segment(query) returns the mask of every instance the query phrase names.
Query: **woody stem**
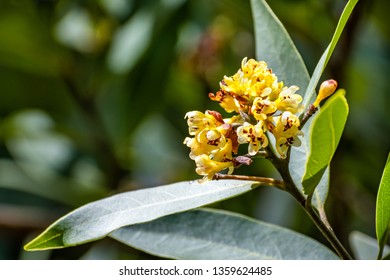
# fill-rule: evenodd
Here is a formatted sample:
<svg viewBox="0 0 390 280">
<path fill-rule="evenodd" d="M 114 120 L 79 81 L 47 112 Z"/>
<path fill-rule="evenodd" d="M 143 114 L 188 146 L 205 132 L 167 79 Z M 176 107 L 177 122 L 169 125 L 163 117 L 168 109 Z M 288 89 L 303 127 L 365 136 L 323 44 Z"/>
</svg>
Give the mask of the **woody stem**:
<svg viewBox="0 0 390 280">
<path fill-rule="evenodd" d="M 236 175 L 220 174 L 218 173 L 214 175 L 213 179 L 217 180 L 224 179 L 231 179 L 242 180 L 253 181 L 261 183 L 266 185 L 270 185 L 274 186 L 279 189 L 284 190 L 285 190 L 285 187 L 284 182 L 285 181 L 272 178 L 264 177 L 251 176 L 241 175 Z"/>
<path fill-rule="evenodd" d="M 311 202 L 312 196 L 311 194 L 306 198 L 297 187 L 294 182 L 291 176 L 288 165 L 289 161 L 289 153 L 286 159 L 281 159 L 277 157 L 272 153 L 269 153 L 269 159 L 277 169 L 282 177 L 284 182 L 284 190 L 289 193 L 294 197 L 304 210 L 311 219 L 316 226 L 331 245 L 341 259 L 351 260 L 352 258 L 348 252 L 338 239 L 328 221 L 325 215 L 318 215 L 313 206 Z"/>
<path fill-rule="evenodd" d="M 319 109 L 312 104 L 310 104 L 307 109 L 305 113 L 300 116 L 300 123 L 299 130 L 302 130 L 303 127 L 313 114 L 314 115 L 318 110 Z"/>
</svg>

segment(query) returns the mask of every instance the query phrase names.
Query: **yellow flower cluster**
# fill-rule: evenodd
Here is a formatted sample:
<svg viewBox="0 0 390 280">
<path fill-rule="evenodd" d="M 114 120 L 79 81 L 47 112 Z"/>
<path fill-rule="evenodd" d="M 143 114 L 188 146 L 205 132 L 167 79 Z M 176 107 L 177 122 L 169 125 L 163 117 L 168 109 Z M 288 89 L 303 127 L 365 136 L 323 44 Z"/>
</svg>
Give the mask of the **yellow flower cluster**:
<svg viewBox="0 0 390 280">
<path fill-rule="evenodd" d="M 216 173 L 228 168 L 230 173 L 239 165 L 248 163 L 248 161 L 242 161 L 242 157 L 232 157 L 237 153 L 239 144 L 248 144 L 248 157 L 254 156 L 262 149 L 268 146 L 269 142 L 267 132 L 274 135 L 277 152 L 282 159 L 286 157 L 288 149 L 291 145 L 297 146 L 301 144 L 298 136 L 303 135 L 299 129 L 300 123 L 299 119 L 295 114 L 302 111 L 302 97 L 294 92 L 298 90 L 297 86 L 285 87 L 272 72 L 264 61 L 244 58 L 240 68 L 234 75 L 229 77 L 225 76 L 220 83 L 220 90 L 214 94 L 209 94 L 210 99 L 216 101 L 229 113 L 235 112 L 237 114 L 230 118 L 224 119 L 220 113 L 213 111 L 208 111 L 204 113 L 197 111 L 188 112 L 186 116 L 189 128 L 189 133 L 193 138 L 187 137 L 184 142 L 191 150 L 190 156 L 196 163 L 196 172 L 211 179 Z"/>
</svg>

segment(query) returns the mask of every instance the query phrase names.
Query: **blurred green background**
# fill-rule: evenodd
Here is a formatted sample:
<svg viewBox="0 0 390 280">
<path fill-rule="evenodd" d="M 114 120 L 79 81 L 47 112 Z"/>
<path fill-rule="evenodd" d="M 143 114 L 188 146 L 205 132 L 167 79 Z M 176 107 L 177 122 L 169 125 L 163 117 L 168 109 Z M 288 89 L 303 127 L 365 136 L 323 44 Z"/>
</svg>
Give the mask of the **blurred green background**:
<svg viewBox="0 0 390 280">
<path fill-rule="evenodd" d="M 49 0 L 0 0 L 0 259 L 150 259 L 154 257 L 107 239 L 68 249 L 40 252 L 24 252 L 22 246 L 60 216 L 83 204 L 119 192 L 198 178 L 183 141 L 188 132 L 184 114 L 191 110 L 220 109 L 218 105 L 208 99 L 208 93 L 216 91 L 223 75 L 232 75 L 239 68 L 242 58 L 254 56 L 253 26 L 249 1 L 225 0 L 101 0 L 97 1 Z M 350 232 L 356 229 L 375 238 L 375 197 L 390 146 L 389 98 L 390 48 L 389 0 L 360 0 L 347 26 L 323 77 L 336 79 L 341 87 L 346 89 L 351 110 L 346 129 L 331 166 L 331 185 L 327 209 L 330 221 L 343 243 L 347 245 Z M 269 3 L 286 27 L 306 62 L 310 73 L 330 40 L 346 1 L 336 0 L 282 0 Z M 248 194 L 213 205 L 291 228 L 325 242 L 311 222 L 288 195 L 270 188 L 261 188 Z M 261 160 L 249 167 L 240 169 L 235 173 L 264 176 L 278 176 L 270 164 Z"/>
</svg>

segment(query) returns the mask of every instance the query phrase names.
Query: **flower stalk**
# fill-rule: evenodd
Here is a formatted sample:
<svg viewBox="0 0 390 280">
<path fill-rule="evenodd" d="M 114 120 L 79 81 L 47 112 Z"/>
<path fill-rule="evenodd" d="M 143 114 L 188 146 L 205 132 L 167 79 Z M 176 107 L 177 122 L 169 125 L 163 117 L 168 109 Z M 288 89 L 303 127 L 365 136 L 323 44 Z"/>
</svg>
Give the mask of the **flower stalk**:
<svg viewBox="0 0 390 280">
<path fill-rule="evenodd" d="M 262 184 L 273 186 L 281 190 L 285 190 L 285 185 L 283 180 L 274 179 L 274 178 L 263 177 L 253 176 L 240 175 L 236 175 L 222 174 L 218 173 L 214 175 L 213 179 L 217 180 L 226 179 L 233 179 L 240 180 L 253 181 L 258 182 Z"/>
</svg>

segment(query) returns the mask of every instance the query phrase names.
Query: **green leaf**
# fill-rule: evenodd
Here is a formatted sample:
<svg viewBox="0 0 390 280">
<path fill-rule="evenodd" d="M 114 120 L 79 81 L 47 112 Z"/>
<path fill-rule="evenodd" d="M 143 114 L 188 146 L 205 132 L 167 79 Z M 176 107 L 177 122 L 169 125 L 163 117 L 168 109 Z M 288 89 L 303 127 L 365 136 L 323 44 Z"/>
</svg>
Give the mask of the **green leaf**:
<svg viewBox="0 0 390 280">
<path fill-rule="evenodd" d="M 354 8 L 358 1 L 359 0 L 350 0 L 345 7 L 340 18 L 337 26 L 330 43 L 321 57 L 313 73 L 308 86 L 306 90 L 305 97 L 303 103 L 306 109 L 310 103 L 314 94 L 317 85 L 328 62 L 337 44 L 341 34 Z"/>
<path fill-rule="evenodd" d="M 81 244 L 103 238 L 111 232 L 123 226 L 150 221 L 166 215 L 184 211 L 233 197 L 244 193 L 251 190 L 259 185 L 258 183 L 249 181 L 227 180 L 209 181 L 204 183 L 200 183 L 195 181 L 189 182 L 181 182 L 169 185 L 128 192 L 115 195 L 83 206 L 77 209 L 58 220 L 49 227 L 40 235 L 25 246 L 25 250 L 40 250 L 69 247 Z"/>
<path fill-rule="evenodd" d="M 309 141 L 308 137 L 303 137 L 301 146 L 297 147 L 292 147 L 290 160 L 289 167 L 290 173 L 295 184 L 303 194 L 302 178 L 305 173 L 305 168 L 308 154 L 310 150 Z M 319 211 L 323 211 L 325 203 L 327 198 L 329 187 L 329 166 L 324 172 L 324 173 L 314 192 L 312 205 Z M 307 126 L 303 127 L 304 135 L 310 135 L 309 131 Z M 311 120 L 308 121 L 311 122 Z"/>
<path fill-rule="evenodd" d="M 380 184 L 377 197 L 376 208 L 376 232 L 379 248 L 378 259 L 382 258 L 384 247 L 389 237 L 390 229 L 390 154 L 389 154 L 383 173 Z"/>
<path fill-rule="evenodd" d="M 255 220 L 236 213 L 218 210 L 200 209 L 172 215 L 147 223 L 130 226 L 119 229 L 110 234 L 110 237 L 130 246 L 158 256 L 177 259 L 287 259 L 339 259 L 336 255 L 325 246 L 306 236 L 287 229 Z"/>
<path fill-rule="evenodd" d="M 309 82 L 309 85 L 307 86 L 303 104 L 304 102 L 305 109 L 311 101 L 316 87 L 337 43 L 345 24 L 358 0 L 350 0 L 347 4 L 341 16 L 332 39 L 328 47 L 325 51 L 318 63 Z M 301 147 L 292 147 L 289 168 L 292 177 L 295 183 L 300 190 L 303 191 L 302 180 L 305 173 L 307 157 L 310 151 L 309 137 L 303 137 Z M 313 205 L 321 212 L 325 204 L 329 187 L 329 168 L 325 170 L 324 175 L 314 191 L 313 200 Z M 310 135 L 309 130 L 314 119 L 310 119 L 303 128 L 304 135 Z"/>
<path fill-rule="evenodd" d="M 274 14 L 265 1 L 259 0 L 251 0 L 254 24 L 256 43 L 256 54 L 257 58 L 266 61 L 278 76 L 280 80 L 283 80 L 286 85 L 297 85 L 302 90 L 306 89 L 309 83 L 310 78 L 306 68 L 302 59 L 294 44 L 282 24 Z M 302 189 L 301 181 L 303 176 L 306 159 L 309 149 L 308 139 L 304 138 L 300 147 L 292 149 L 292 153 L 289 168 L 294 181 L 298 188 Z M 328 175 L 323 177 L 318 187 L 315 192 L 313 199 L 313 205 L 320 211 L 323 209 L 327 196 L 329 185 L 329 171 L 326 171 Z M 308 135 L 306 125 L 303 132 Z"/>
<path fill-rule="evenodd" d="M 349 110 L 347 102 L 345 98 L 345 91 L 339 89 L 326 103 L 318 114 L 314 116 L 314 117 L 309 134 L 310 138 L 310 153 L 306 163 L 306 170 L 302 179 L 303 189 L 305 194 L 311 194 L 319 183 L 335 152 L 345 126 Z"/>
<path fill-rule="evenodd" d="M 318 210 L 320 217 L 326 217 L 325 208 L 325 204 L 328 194 L 329 188 L 330 172 L 329 167 L 325 170 L 324 174 L 321 179 L 314 192 L 312 200 L 312 205 Z"/>
<path fill-rule="evenodd" d="M 282 24 L 264 0 L 252 0 L 251 3 L 254 22 L 256 45 L 256 53 L 257 59 L 266 61 L 276 74 L 280 80 L 284 81 L 285 85 L 295 85 L 299 86 L 301 90 L 305 90 L 309 83 L 310 78 L 305 65 L 301 57 L 289 35 Z M 308 145 L 303 138 L 301 147 L 297 148 L 293 148 L 291 159 L 289 167 L 294 181 L 298 188 L 302 189 L 301 183 L 304 172 L 304 168 L 308 151 Z M 319 210 L 324 206 L 327 196 L 329 184 L 328 183 L 328 176 L 324 176 L 315 193 L 313 200 L 313 205 Z"/>
<path fill-rule="evenodd" d="M 310 78 L 306 67 L 301 57 L 289 35 L 282 24 L 265 1 L 263 0 L 252 0 L 251 3 L 254 24 L 256 47 L 256 57 L 260 60 L 264 60 L 278 77 L 279 80 L 284 82 L 286 86 L 296 85 L 302 90 L 306 89 Z"/>
<path fill-rule="evenodd" d="M 356 259 L 361 260 L 375 260 L 377 256 L 378 250 L 378 245 L 377 241 L 373 238 L 363 233 L 356 231 L 352 231 L 349 237 L 349 239 L 352 251 Z M 389 254 L 390 252 L 390 247 L 385 245 L 383 250 L 385 254 Z"/>
</svg>

